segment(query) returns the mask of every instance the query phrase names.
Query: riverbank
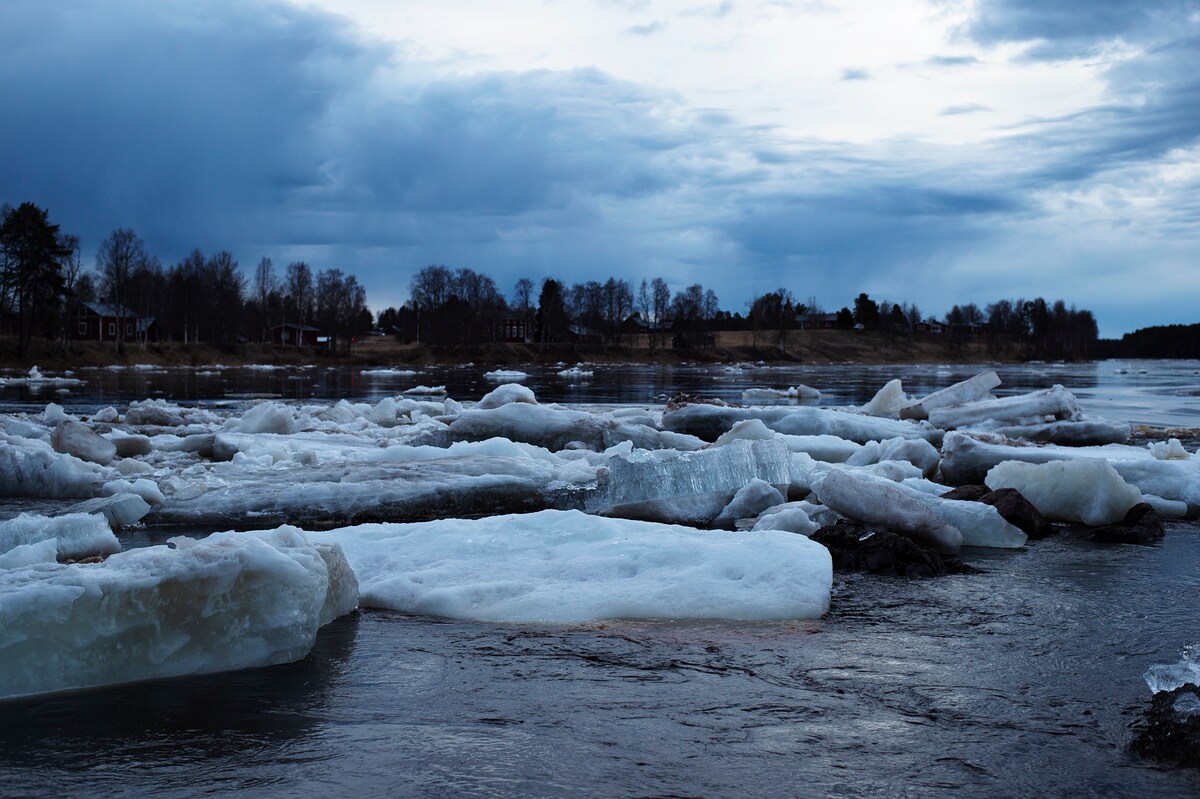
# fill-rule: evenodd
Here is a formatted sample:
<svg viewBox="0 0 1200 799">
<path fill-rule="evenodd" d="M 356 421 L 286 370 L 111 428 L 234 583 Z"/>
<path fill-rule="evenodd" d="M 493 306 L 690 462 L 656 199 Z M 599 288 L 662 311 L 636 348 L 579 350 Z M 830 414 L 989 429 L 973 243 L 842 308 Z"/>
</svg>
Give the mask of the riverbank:
<svg viewBox="0 0 1200 799">
<path fill-rule="evenodd" d="M 715 346 L 693 349 L 583 346 L 577 345 L 490 344 L 467 348 L 444 349 L 415 344 L 402 344 L 389 337 L 372 337 L 360 342 L 353 353 L 334 353 L 313 348 L 280 347 L 258 344 L 224 345 L 170 343 L 126 346 L 120 354 L 113 343 L 34 341 L 26 358 L 18 358 L 15 339 L 0 337 L 0 368 L 22 369 L 36 364 L 43 369 L 60 370 L 92 366 L 131 365 L 183 366 L 263 364 L 286 365 L 314 364 L 380 366 L 478 363 L 491 365 L 552 364 L 560 362 L 675 364 L 687 362 L 728 363 L 764 361 L 772 363 L 839 364 L 1021 362 L 1015 347 L 998 354 L 989 351 L 981 339 L 956 342 L 939 335 L 888 336 L 874 331 L 828 330 L 824 331 L 790 331 L 780 344 L 755 343 L 750 331 L 724 331 L 717 334 Z"/>
</svg>

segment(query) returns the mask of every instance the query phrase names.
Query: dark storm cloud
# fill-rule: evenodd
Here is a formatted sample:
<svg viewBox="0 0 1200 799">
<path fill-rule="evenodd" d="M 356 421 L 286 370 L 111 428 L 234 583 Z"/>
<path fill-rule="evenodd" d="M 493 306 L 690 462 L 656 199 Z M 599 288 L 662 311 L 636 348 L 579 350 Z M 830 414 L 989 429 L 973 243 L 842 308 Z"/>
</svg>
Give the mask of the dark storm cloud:
<svg viewBox="0 0 1200 799">
<path fill-rule="evenodd" d="M 775 128 L 746 126 L 720 108 L 690 108 L 666 92 L 619 80 L 597 70 L 498 72 L 453 78 L 407 57 L 403 49 L 374 42 L 336 16 L 283 3 L 213 0 L 182 5 L 140 0 L 104 3 L 13 0 L 0 4 L 0 202 L 36 201 L 67 231 L 82 235 L 86 257 L 112 228 L 132 225 L 165 262 L 177 260 L 193 247 L 231 250 L 247 265 L 264 255 L 350 269 L 365 280 L 373 305 L 399 303 L 413 271 L 435 261 L 492 273 L 503 290 L 520 277 L 560 276 L 570 282 L 616 275 L 636 281 L 659 272 L 678 287 L 700 280 L 736 311 L 750 295 L 793 280 L 795 293 L 806 296 L 814 282 L 830 305 L 890 279 L 912 291 L 919 264 L 945 264 L 1036 216 L 1031 191 L 1069 187 L 1192 143 L 1198 132 L 1195 26 L 1177 26 L 1146 55 L 1106 72 L 1111 95 L 1103 106 L 1068 117 L 1035 121 L 975 149 L 898 141 L 869 146 L 784 139 Z M 711 14 L 730 13 L 731 3 L 704 6 Z"/>
<path fill-rule="evenodd" d="M 638 197 L 681 178 L 659 158 L 688 143 L 688 132 L 658 118 L 670 112 L 669 101 L 595 71 L 502 73 L 473 78 L 424 81 L 408 76 L 394 51 L 368 43 L 336 17 L 283 4 L 217 2 L 185 7 L 153 2 L 50 4 L 19 2 L 0 8 L 0 97 L 7 121 L 0 128 L 0 150 L 17 155 L 0 162 L 0 201 L 35 200 L 93 244 L 115 226 L 135 226 L 166 257 L 177 257 L 193 246 L 224 247 L 276 237 L 297 244 L 382 235 L 363 228 L 359 215 L 402 212 L 418 216 L 510 217 L 571 207 L 579 197 Z M 423 235 L 427 226 L 408 218 L 392 234 L 401 242 Z"/>
<path fill-rule="evenodd" d="M 1044 40 L 1045 44 L 1035 50 L 1035 56 L 1051 59 L 1064 58 L 1091 53 L 1096 43 L 1117 38 L 1137 38 L 1149 32 L 1156 32 L 1174 20 L 1185 20 L 1200 7 L 1194 0 L 983 0 L 976 7 L 968 29 L 971 37 L 984 44 Z"/>
</svg>

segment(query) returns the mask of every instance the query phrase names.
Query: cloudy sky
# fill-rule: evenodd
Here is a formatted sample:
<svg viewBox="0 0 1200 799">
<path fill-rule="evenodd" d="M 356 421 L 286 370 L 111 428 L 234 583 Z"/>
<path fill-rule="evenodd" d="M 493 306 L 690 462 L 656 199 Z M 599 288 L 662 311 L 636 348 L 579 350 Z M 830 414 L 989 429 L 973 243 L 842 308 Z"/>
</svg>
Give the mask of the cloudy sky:
<svg viewBox="0 0 1200 799">
<path fill-rule="evenodd" d="M 3 0 L 0 14 L 0 203 L 34 202 L 83 239 L 86 257 L 115 226 L 133 227 L 166 265 L 192 250 L 230 249 L 248 270 L 265 254 L 281 266 L 296 258 L 358 274 L 375 309 L 404 302 L 412 273 L 431 262 L 490 273 L 507 294 L 519 277 L 577 280 L 663 276 L 676 289 L 696 281 L 715 289 L 724 308 L 742 311 L 750 296 L 782 286 L 835 310 L 861 291 L 942 315 L 952 304 L 1041 295 L 1095 310 L 1104 336 L 1151 324 L 1200 320 L 1200 0 L 324 0 L 306 4 L 252 0 Z"/>
</svg>

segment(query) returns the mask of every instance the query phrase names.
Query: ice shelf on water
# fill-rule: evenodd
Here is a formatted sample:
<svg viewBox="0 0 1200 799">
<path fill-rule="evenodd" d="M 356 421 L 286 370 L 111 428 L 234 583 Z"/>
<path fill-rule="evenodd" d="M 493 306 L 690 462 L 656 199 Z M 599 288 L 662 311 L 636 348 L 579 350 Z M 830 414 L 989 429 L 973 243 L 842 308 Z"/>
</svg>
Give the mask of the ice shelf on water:
<svg viewBox="0 0 1200 799">
<path fill-rule="evenodd" d="M 817 402 L 821 397 L 821 391 L 805 385 L 797 385 L 785 389 L 763 388 L 751 388 L 743 390 L 742 399 L 749 401 L 797 400 Z"/>
<path fill-rule="evenodd" d="M 0 377 L 0 388 L 7 385 L 16 386 L 21 385 L 33 387 L 61 387 L 82 385 L 85 381 L 72 377 L 70 372 L 63 376 L 50 376 L 41 372 L 38 366 L 34 365 L 24 375 L 12 377 Z"/>
<path fill-rule="evenodd" d="M 1114 444 L 1099 446 L 1074 447 L 1050 445 L 1035 445 L 987 440 L 956 432 L 947 433 L 942 449 L 941 472 L 946 481 L 955 484 L 982 483 L 990 470 L 998 464 L 1008 461 L 1037 464 L 1083 459 L 1098 459 L 1106 461 L 1126 483 L 1136 487 L 1145 495 L 1185 504 L 1188 517 L 1200 516 L 1200 459 L 1159 459 L 1147 448 Z"/>
<path fill-rule="evenodd" d="M 515 370 L 510 370 L 498 369 L 484 373 L 484 377 L 493 381 L 515 381 L 528 379 L 529 375 L 523 371 Z"/>
<path fill-rule="evenodd" d="M 340 544 L 359 581 L 361 605 L 418 614 L 489 621 L 571 623 L 609 619 L 725 619 L 746 620 L 816 618 L 827 611 L 832 581 L 830 553 L 805 537 L 783 532 L 736 533 L 700 531 L 686 527 L 598 517 L 575 511 L 545 511 L 538 513 L 476 519 L 446 519 L 422 523 L 364 525 L 311 534 L 313 540 Z"/>
<path fill-rule="evenodd" d="M 0 689 L 0 699 L 189 674 L 199 674 L 289 662 L 304 657 L 312 647 L 319 627 L 357 606 L 357 584 L 341 552 L 332 545 L 315 545 L 299 530 L 284 528 L 265 534 L 218 534 L 202 540 L 176 539 L 171 544 L 116 553 L 100 563 L 62 564 L 41 562 L 0 571 Z"/>
</svg>

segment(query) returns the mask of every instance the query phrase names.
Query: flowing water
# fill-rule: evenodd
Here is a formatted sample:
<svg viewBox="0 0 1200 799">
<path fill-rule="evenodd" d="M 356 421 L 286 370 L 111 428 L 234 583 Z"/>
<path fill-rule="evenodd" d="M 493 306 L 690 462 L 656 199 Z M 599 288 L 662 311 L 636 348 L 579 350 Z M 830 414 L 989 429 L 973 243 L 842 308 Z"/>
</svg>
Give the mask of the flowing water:
<svg viewBox="0 0 1200 799">
<path fill-rule="evenodd" d="M 309 658 L 293 665 L 173 680 L 0 705 L 0 796 L 749 796 L 1188 797 L 1200 795 L 1200 774 L 1158 767 L 1127 754 L 1130 728 L 1150 699 L 1142 674 L 1151 663 L 1174 663 L 1182 645 L 1200 641 L 1200 527 L 1172 522 L 1160 547 L 1098 547 L 1062 535 L 1015 552 L 968 552 L 966 559 L 983 571 L 922 581 L 838 575 L 830 613 L 816 622 L 738 624 L 621 622 L 575 626 L 480 624 L 365 611 L 329 625 Z M 373 398 L 419 383 L 446 386 L 457 399 L 475 399 L 490 385 L 476 368 L 443 369 L 403 378 L 365 377 L 354 370 L 223 370 L 207 376 L 189 372 L 80 371 L 87 383 L 65 395 L 0 388 L 0 409 L 35 408 L 52 399 L 77 412 L 157 395 L 185 402 L 239 405 L 260 394 L 290 399 Z M 783 387 L 802 382 L 826 391 L 822 404 L 862 403 L 889 377 L 901 376 L 910 394 L 941 387 L 978 371 L 970 367 L 659 368 L 598 366 L 587 385 L 566 383 L 551 370 L 526 369 L 539 399 L 593 405 L 654 404 L 679 390 L 734 399 L 748 386 Z M 1079 394 L 1089 412 L 1157 426 L 1200 427 L 1200 363 L 1196 362 L 999 366 L 1007 391 L 1064 384 Z"/>
</svg>

